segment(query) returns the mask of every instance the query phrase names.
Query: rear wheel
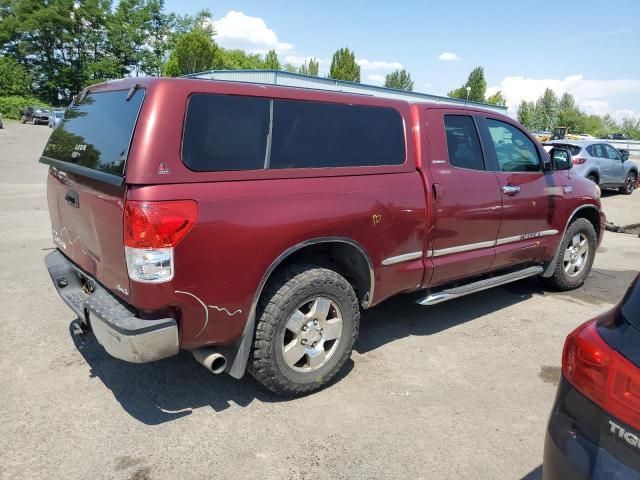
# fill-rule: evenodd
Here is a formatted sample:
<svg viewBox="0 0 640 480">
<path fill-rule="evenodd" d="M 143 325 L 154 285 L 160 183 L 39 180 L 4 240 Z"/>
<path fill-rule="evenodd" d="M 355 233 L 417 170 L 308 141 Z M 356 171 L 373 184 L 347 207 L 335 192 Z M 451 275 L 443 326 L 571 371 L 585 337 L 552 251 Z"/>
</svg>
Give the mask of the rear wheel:
<svg viewBox="0 0 640 480">
<path fill-rule="evenodd" d="M 632 194 L 636 187 L 637 183 L 637 175 L 633 172 L 629 172 L 625 180 L 624 186 L 620 188 L 620 192 L 624 194 L 628 195 Z"/>
<path fill-rule="evenodd" d="M 286 269 L 270 282 L 260 303 L 255 338 L 248 367 L 251 374 L 265 387 L 277 394 L 291 396 L 306 394 L 320 389 L 332 380 L 350 356 L 358 333 L 360 312 L 356 295 L 352 287 L 345 278 L 331 270 L 310 265 L 297 265 Z"/>
<path fill-rule="evenodd" d="M 579 287 L 583 284 L 591 269 L 595 255 L 597 244 L 597 238 L 595 230 L 592 224 L 587 219 L 579 218 L 572 223 L 567 230 L 562 240 L 553 276 L 545 280 L 551 286 L 558 290 L 565 291 L 574 289 Z"/>
<path fill-rule="evenodd" d="M 596 176 L 593 174 L 589 174 L 586 178 L 594 183 L 598 184 L 598 180 Z"/>
</svg>

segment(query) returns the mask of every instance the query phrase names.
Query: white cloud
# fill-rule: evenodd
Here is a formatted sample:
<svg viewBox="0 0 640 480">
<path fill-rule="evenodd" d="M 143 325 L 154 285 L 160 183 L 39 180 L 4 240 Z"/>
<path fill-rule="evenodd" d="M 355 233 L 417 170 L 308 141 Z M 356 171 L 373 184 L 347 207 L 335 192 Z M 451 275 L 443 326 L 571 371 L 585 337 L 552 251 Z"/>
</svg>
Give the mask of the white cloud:
<svg viewBox="0 0 640 480">
<path fill-rule="evenodd" d="M 640 112 L 637 112 L 631 109 L 618 109 L 610 113 L 615 120 L 619 123 L 621 123 L 623 119 L 627 117 L 631 117 L 640 120 Z"/>
<path fill-rule="evenodd" d="M 546 88 L 550 88 L 559 96 L 566 92 L 573 95 L 579 107 L 587 113 L 601 115 L 606 113 L 615 114 L 611 110 L 606 99 L 625 94 L 635 93 L 640 94 L 640 80 L 632 79 L 598 80 L 585 78 L 581 75 L 571 75 L 561 79 L 542 79 L 528 78 L 521 76 L 512 76 L 504 78 L 499 85 L 493 86 L 487 89 L 487 96 L 500 90 L 506 99 L 510 114 L 514 115 L 521 100 L 534 101 L 541 96 Z"/>
<path fill-rule="evenodd" d="M 317 57 L 309 56 L 303 56 L 295 55 L 291 54 L 284 57 L 284 63 L 290 63 L 296 66 L 300 66 L 312 59 L 315 59 L 319 64 L 321 66 L 330 64 L 330 60 L 326 59 L 318 59 Z"/>
<path fill-rule="evenodd" d="M 442 52 L 438 57 L 439 60 L 448 61 L 455 61 L 460 60 L 460 58 L 456 53 L 450 52 Z"/>
<path fill-rule="evenodd" d="M 367 75 L 367 80 L 372 83 L 375 84 L 383 84 L 385 80 L 385 76 L 384 76 L 380 74 L 371 74 Z"/>
<path fill-rule="evenodd" d="M 371 61 L 367 59 L 356 59 L 356 63 L 360 66 L 362 70 L 375 70 L 390 71 L 404 68 L 402 64 L 398 62 L 375 61 Z"/>
<path fill-rule="evenodd" d="M 286 53 L 294 50 L 294 45 L 289 43 L 281 42 L 274 31 L 268 27 L 262 18 L 249 16 L 239 11 L 230 10 L 225 16 L 218 20 L 212 20 L 216 31 L 215 41 L 222 47 L 232 49 L 242 49 L 252 53 L 258 53 L 263 54 L 274 48 L 278 53 Z"/>
</svg>

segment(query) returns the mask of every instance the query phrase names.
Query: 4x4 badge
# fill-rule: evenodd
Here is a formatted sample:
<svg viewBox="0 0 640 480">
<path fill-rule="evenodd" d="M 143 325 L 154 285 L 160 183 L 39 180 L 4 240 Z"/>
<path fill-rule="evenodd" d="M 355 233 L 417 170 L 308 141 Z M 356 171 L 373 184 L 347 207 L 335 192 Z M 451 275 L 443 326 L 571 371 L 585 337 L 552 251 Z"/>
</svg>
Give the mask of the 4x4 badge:
<svg viewBox="0 0 640 480">
<path fill-rule="evenodd" d="M 158 171 L 158 175 L 170 174 L 170 172 L 166 164 L 166 163 L 163 162 L 159 164 Z"/>
</svg>

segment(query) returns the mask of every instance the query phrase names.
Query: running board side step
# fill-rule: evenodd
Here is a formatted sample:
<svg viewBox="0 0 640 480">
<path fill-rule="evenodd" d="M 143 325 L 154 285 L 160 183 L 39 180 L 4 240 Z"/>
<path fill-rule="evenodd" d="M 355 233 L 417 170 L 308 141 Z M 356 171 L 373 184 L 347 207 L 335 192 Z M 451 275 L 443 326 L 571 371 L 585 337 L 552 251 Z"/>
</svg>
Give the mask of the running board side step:
<svg viewBox="0 0 640 480">
<path fill-rule="evenodd" d="M 425 297 L 415 302 L 421 305 L 432 305 L 470 294 L 478 292 L 498 286 L 516 281 L 541 274 L 545 269 L 541 266 L 533 266 L 525 269 L 497 276 L 456 287 L 445 289 L 437 292 L 431 293 Z"/>
</svg>

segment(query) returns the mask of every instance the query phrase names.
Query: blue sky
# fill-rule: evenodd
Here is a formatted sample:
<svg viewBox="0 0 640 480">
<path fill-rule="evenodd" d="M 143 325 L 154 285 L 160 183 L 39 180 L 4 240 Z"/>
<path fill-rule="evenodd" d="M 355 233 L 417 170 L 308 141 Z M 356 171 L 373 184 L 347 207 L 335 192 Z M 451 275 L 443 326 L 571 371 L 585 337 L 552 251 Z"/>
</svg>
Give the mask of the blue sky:
<svg viewBox="0 0 640 480">
<path fill-rule="evenodd" d="M 179 13 L 192 13 L 207 7 L 212 13 L 218 34 L 215 39 L 222 47 L 239 48 L 260 53 L 274 47 L 282 60 L 297 64 L 312 56 L 321 59 L 321 73 L 326 73 L 333 51 L 345 45 L 354 51 L 362 66 L 361 82 L 366 83 L 381 83 L 386 73 L 398 67 L 406 68 L 415 80 L 414 90 L 443 95 L 463 83 L 474 66 L 483 65 L 491 93 L 499 88 L 506 96 L 513 111 L 520 99 L 536 99 L 547 86 L 559 93 L 567 91 L 575 96 L 584 111 L 600 114 L 610 113 L 619 119 L 628 114 L 640 116 L 640 0 L 596 1 L 496 1 L 482 2 L 465 0 L 432 2 L 407 0 L 401 2 L 355 1 L 246 1 L 166 0 L 167 10 Z"/>
</svg>

